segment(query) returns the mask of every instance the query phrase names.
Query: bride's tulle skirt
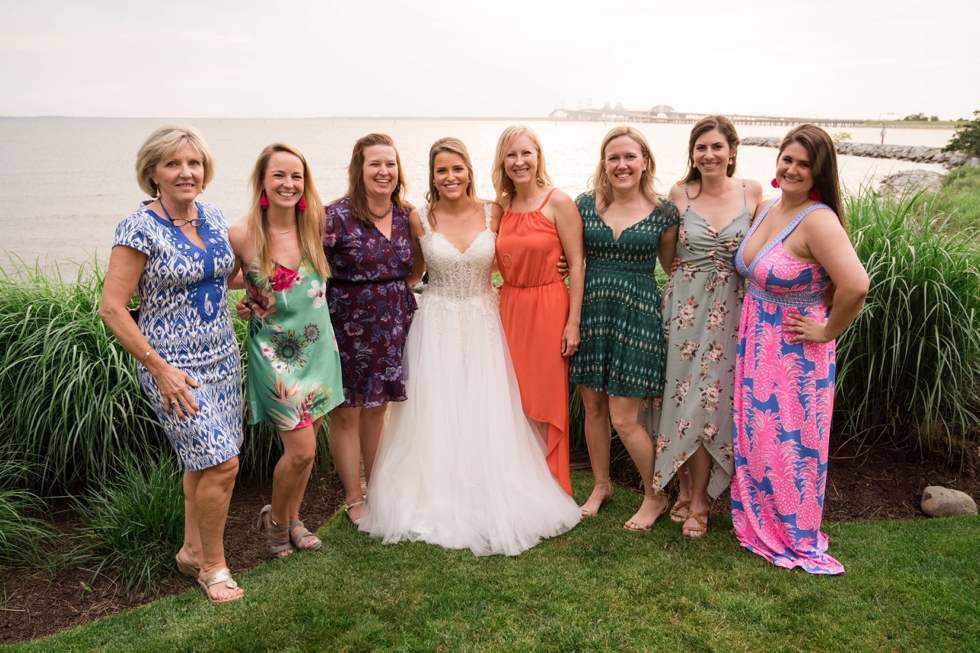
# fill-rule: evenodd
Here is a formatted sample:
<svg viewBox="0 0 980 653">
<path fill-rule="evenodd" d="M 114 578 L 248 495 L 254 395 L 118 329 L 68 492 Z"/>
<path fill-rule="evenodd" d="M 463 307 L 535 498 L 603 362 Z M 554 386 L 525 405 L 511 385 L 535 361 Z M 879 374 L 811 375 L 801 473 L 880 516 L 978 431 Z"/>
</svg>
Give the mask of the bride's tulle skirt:
<svg viewBox="0 0 980 653">
<path fill-rule="evenodd" d="M 502 554 L 516 555 L 575 526 L 580 520 L 580 509 L 552 477 L 540 444 L 521 407 L 520 394 L 502 330 L 496 300 L 491 293 L 459 301 L 426 292 L 410 329 L 404 359 L 408 400 L 392 404 L 371 479 L 360 529 L 391 544 L 404 539 L 422 541 L 453 549 L 469 548 L 476 555 Z"/>
</svg>

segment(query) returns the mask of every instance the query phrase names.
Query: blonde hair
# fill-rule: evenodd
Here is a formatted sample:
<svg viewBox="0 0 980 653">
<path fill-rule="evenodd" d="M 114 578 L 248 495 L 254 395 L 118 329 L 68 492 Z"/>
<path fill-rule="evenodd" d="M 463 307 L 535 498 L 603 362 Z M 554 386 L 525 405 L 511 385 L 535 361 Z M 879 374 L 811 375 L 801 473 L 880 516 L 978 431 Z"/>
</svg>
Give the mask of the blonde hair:
<svg viewBox="0 0 980 653">
<path fill-rule="evenodd" d="M 513 125 L 506 128 L 499 138 L 492 167 L 492 178 L 498 202 L 506 195 L 513 195 L 516 190 L 514 183 L 507 175 L 505 169 L 505 160 L 508 149 L 513 141 L 520 135 L 527 135 L 532 142 L 537 152 L 536 182 L 538 186 L 553 186 L 554 182 L 547 173 L 545 158 L 540 141 L 536 133 L 529 127 L 521 125 Z"/>
<path fill-rule="evenodd" d="M 614 128 L 607 133 L 602 142 L 600 152 L 600 159 L 595 172 L 588 184 L 596 190 L 596 210 L 600 212 L 608 207 L 612 200 L 612 187 L 605 169 L 605 154 L 608 144 L 617 137 L 626 136 L 632 139 L 640 148 L 642 155 L 647 162 L 647 169 L 642 172 L 640 180 L 640 191 L 647 200 L 655 204 L 662 202 L 663 198 L 655 189 L 655 179 L 656 164 L 648 143 L 644 135 L 634 127 L 626 125 L 621 125 Z"/>
<path fill-rule="evenodd" d="M 375 221 L 368 207 L 366 188 L 364 182 L 364 150 L 369 147 L 377 145 L 389 146 L 394 150 L 397 168 L 397 180 L 391 195 L 391 202 L 403 210 L 407 207 L 404 197 L 407 185 L 398 151 L 391 136 L 380 133 L 372 133 L 358 139 L 355 143 L 348 169 L 348 178 L 349 184 L 347 194 L 351 199 L 352 213 L 366 226 L 373 226 Z"/>
<path fill-rule="evenodd" d="M 329 265 L 323 250 L 325 215 L 323 204 L 314 184 L 308 162 L 302 153 L 294 146 L 284 143 L 273 143 L 262 150 L 253 169 L 249 184 L 252 191 L 252 197 L 246 219 L 259 271 L 264 276 L 271 279 L 276 272 L 271 243 L 267 233 L 268 227 L 265 210 L 261 208 L 260 198 L 264 188 L 264 181 L 269 162 L 275 153 L 283 152 L 296 156 L 303 165 L 304 189 L 303 196 L 308 207 L 303 211 L 296 207 L 297 232 L 304 254 L 311 262 L 314 268 L 323 279 L 331 277 Z"/>
<path fill-rule="evenodd" d="M 189 144 L 198 152 L 203 168 L 202 191 L 214 177 L 214 160 L 209 148 L 200 133 L 192 127 L 173 124 L 168 124 L 157 129 L 150 135 L 139 149 L 135 167 L 139 186 L 148 196 L 157 197 L 159 193 L 159 187 L 152 179 L 157 164 L 162 160 L 173 155 L 185 145 Z"/>
</svg>

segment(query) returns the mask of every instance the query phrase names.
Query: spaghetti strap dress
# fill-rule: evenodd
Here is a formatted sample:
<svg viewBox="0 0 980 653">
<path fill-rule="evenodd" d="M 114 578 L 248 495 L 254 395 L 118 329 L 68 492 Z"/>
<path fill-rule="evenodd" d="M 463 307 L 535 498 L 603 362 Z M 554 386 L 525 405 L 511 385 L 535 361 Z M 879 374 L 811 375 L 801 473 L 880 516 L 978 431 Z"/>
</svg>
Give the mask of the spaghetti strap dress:
<svg viewBox="0 0 980 653">
<path fill-rule="evenodd" d="M 819 203 L 806 208 L 746 265 L 743 249 L 776 200 L 770 201 L 747 234 L 735 257 L 738 270 L 749 282 L 740 320 L 734 399 L 734 474 L 731 487 L 731 502 L 734 533 L 742 546 L 783 568 L 799 567 L 812 574 L 843 574 L 844 566 L 827 554 L 828 536 L 820 531 L 826 479 L 835 376 L 835 341 L 790 343 L 782 331 L 783 315 L 801 313 L 820 322 L 830 315 L 822 297 L 829 278 L 820 264 L 800 262 L 785 251 L 782 243 L 811 210 L 830 207 Z"/>
<path fill-rule="evenodd" d="M 296 271 L 278 264 L 273 278 L 266 277 L 254 262 L 244 277 L 249 302 L 252 312 L 247 332 L 248 368 L 246 378 L 246 401 L 249 423 L 267 422 L 278 431 L 289 431 L 306 427 L 344 401 L 339 352 L 326 300 L 327 281 L 321 277 L 308 258 L 304 257 Z"/>
<path fill-rule="evenodd" d="M 556 266 L 563 251 L 557 228 L 543 215 L 542 210 L 555 189 L 551 189 L 539 208 L 532 211 L 518 212 L 508 207 L 501 219 L 496 246 L 497 264 L 504 281 L 500 294 L 501 318 L 518 382 L 524 411 L 531 419 L 549 424 L 546 457 L 551 472 L 565 491 L 571 496 L 568 435 L 569 417 L 568 386 L 568 359 L 561 355 L 561 338 L 569 313 L 569 293 L 564 281 L 558 274 Z"/>
<path fill-rule="evenodd" d="M 653 479 L 653 488 L 662 489 L 700 445 L 711 455 L 712 463 L 707 491 L 711 497 L 718 497 L 731 483 L 733 464 L 733 392 L 739 324 L 745 291 L 743 278 L 736 270 L 735 255 L 752 221 L 742 180 L 744 208 L 720 229 L 716 230 L 690 206 L 689 195 L 678 233 L 677 252 L 680 263 L 663 290 L 663 325 L 667 344 L 665 393 L 650 400 L 640 413 L 640 419 L 655 442 L 656 456 Z"/>
</svg>

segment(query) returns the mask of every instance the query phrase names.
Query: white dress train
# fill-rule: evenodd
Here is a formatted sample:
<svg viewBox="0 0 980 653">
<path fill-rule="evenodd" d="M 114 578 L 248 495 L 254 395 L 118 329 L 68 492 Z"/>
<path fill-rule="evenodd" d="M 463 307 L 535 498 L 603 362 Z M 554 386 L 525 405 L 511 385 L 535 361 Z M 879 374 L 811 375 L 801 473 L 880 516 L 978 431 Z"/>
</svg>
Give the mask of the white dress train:
<svg viewBox="0 0 980 653">
<path fill-rule="evenodd" d="M 444 236 L 431 230 L 423 206 L 419 210 L 425 233 L 420 240 L 429 271 L 429 282 L 409 331 L 404 358 L 408 400 L 392 404 L 368 490 L 368 499 L 359 529 L 390 544 L 403 540 L 422 541 L 452 549 L 469 548 L 475 555 L 518 555 L 544 539 L 563 533 L 580 522 L 580 509 L 553 478 L 531 424 L 523 412 L 518 386 L 500 321 L 498 301 L 490 282 L 496 236 L 490 229 L 490 204 L 485 206 L 487 228 L 461 253 Z"/>
</svg>

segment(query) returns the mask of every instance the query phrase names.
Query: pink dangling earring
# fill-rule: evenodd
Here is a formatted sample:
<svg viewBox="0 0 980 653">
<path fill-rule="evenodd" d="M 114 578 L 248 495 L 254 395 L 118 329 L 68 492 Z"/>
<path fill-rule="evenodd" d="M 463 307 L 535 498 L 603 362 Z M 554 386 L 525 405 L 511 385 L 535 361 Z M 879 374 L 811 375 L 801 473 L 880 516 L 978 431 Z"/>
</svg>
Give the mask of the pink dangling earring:
<svg viewBox="0 0 980 653">
<path fill-rule="evenodd" d="M 810 190 L 808 195 L 810 199 L 816 202 L 821 202 L 822 197 L 819 191 L 815 187 Z"/>
<path fill-rule="evenodd" d="M 307 208 L 307 203 L 304 196 L 303 198 L 302 195 L 297 204 L 297 209 L 301 211 L 305 211 Z"/>
<path fill-rule="evenodd" d="M 771 182 L 771 186 L 778 189 L 779 188 L 779 184 L 777 182 L 775 178 L 773 178 L 773 180 Z"/>
<path fill-rule="evenodd" d="M 259 204 L 261 209 L 265 210 L 269 208 L 270 204 L 268 199 L 264 190 L 261 192 Z"/>
</svg>

